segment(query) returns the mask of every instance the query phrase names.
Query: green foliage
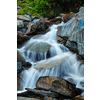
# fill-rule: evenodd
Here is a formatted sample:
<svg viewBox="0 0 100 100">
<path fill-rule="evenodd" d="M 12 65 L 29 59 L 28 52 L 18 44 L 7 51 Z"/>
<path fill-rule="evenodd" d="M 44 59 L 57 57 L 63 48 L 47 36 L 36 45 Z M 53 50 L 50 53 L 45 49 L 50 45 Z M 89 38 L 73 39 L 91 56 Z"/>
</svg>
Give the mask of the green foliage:
<svg viewBox="0 0 100 100">
<path fill-rule="evenodd" d="M 20 5 L 21 5 L 22 2 L 21 1 L 17 1 L 17 4 Z"/>
<path fill-rule="evenodd" d="M 60 14 L 61 13 L 66 13 L 72 11 L 77 12 L 78 9 L 82 6 L 84 6 L 84 0 L 25 0 L 25 3 L 22 3 L 21 0 L 17 1 L 17 4 L 20 5 L 23 9 L 17 12 L 19 13 L 16 14 L 27 14 L 27 12 L 28 12 L 34 16 L 41 16 L 46 17 L 44 16 L 49 17 L 56 16 Z M 29 9 L 29 7 L 32 7 L 32 9 Z"/>
<path fill-rule="evenodd" d="M 25 13 L 23 9 L 22 9 L 16 13 L 19 15 L 24 15 Z"/>
</svg>

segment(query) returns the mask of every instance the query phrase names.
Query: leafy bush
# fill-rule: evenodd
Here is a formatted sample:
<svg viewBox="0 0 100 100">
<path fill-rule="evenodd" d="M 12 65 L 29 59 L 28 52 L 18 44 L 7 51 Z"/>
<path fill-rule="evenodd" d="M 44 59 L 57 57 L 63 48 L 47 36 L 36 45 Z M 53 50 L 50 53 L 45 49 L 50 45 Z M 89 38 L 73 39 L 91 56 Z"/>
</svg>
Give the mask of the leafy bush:
<svg viewBox="0 0 100 100">
<path fill-rule="evenodd" d="M 48 17 L 51 17 L 59 15 L 61 13 L 67 13 L 73 11 L 73 12 L 77 12 L 79 10 L 80 6 L 84 6 L 84 0 L 25 0 L 25 3 L 22 3 L 21 0 L 20 0 L 16 2 L 18 3 L 17 4 L 21 6 L 21 7 L 24 9 L 20 11 L 16 14 L 20 14 L 20 13 L 24 14 L 28 12 L 31 14 L 37 16 L 35 15 L 40 16 L 46 17 L 44 16 Z M 32 9 L 29 9 L 29 7 L 32 7 Z"/>
</svg>

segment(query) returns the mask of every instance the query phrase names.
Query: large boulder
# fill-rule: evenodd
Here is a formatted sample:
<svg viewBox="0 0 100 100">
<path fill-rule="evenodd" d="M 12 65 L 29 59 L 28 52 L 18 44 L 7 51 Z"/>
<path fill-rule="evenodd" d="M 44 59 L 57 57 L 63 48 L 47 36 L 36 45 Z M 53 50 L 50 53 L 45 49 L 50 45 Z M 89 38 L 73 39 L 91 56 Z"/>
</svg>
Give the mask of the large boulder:
<svg viewBox="0 0 100 100">
<path fill-rule="evenodd" d="M 64 53 L 64 54 L 53 57 L 46 60 L 43 60 L 36 63 L 34 68 L 40 71 L 44 69 L 50 69 L 59 65 L 69 58 L 72 54 L 69 56 L 68 54 Z"/>
<path fill-rule="evenodd" d="M 48 51 L 50 49 L 51 45 L 45 42 L 41 42 L 35 41 L 31 43 L 26 45 L 25 48 L 25 50 L 27 50 L 39 52 L 43 52 L 43 53 Z"/>
<path fill-rule="evenodd" d="M 82 8 L 80 8 L 79 12 L 75 14 L 75 15 L 72 19 L 67 22 L 62 26 L 58 27 L 57 35 L 61 37 L 65 37 L 69 39 L 66 40 L 66 46 L 71 50 L 77 53 L 83 57 L 84 57 L 84 9 Z"/>
<path fill-rule="evenodd" d="M 75 87 L 77 87 L 73 84 L 72 84 L 65 80 L 57 77 L 47 76 L 43 76 L 45 77 L 40 77 L 37 82 L 36 85 L 37 88 L 48 90 L 53 91 L 60 94 L 65 96 L 69 97 L 73 98 L 71 97 L 75 97 Z"/>
</svg>

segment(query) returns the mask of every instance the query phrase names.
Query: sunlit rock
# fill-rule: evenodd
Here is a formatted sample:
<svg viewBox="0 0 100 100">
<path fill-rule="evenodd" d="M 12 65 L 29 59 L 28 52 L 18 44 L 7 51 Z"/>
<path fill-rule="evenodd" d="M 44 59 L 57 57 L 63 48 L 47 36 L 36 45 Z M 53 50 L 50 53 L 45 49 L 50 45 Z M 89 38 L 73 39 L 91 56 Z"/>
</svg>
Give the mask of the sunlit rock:
<svg viewBox="0 0 100 100">
<path fill-rule="evenodd" d="M 65 80 L 57 77 L 47 76 L 43 76 L 45 77 L 40 77 L 37 82 L 36 85 L 37 88 L 49 90 L 53 91 L 66 96 L 70 97 L 74 97 L 75 95 L 75 87 L 77 87 L 73 84 L 72 84 Z"/>
</svg>

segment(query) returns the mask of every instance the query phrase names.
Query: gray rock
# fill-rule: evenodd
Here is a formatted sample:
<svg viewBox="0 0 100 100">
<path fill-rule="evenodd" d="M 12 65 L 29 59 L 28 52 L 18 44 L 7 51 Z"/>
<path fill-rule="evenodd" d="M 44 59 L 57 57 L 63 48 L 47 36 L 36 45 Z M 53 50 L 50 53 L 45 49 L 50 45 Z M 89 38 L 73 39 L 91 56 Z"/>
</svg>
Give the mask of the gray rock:
<svg viewBox="0 0 100 100">
<path fill-rule="evenodd" d="M 17 73 L 21 71 L 22 69 L 22 63 L 21 62 L 17 62 Z"/>
<path fill-rule="evenodd" d="M 68 39 L 66 43 L 66 46 L 72 49 L 77 49 L 77 50 L 79 54 L 80 55 L 84 56 L 84 8 L 80 8 L 82 9 L 77 13 L 75 15 L 72 19 L 67 22 L 62 26 L 58 27 L 57 35 L 63 37 L 67 37 Z"/>
<path fill-rule="evenodd" d="M 25 35 L 26 29 L 26 28 L 22 28 L 21 30 Z"/>
<path fill-rule="evenodd" d="M 23 20 L 17 20 L 17 28 L 24 28 L 24 25 Z"/>
<path fill-rule="evenodd" d="M 29 22 L 24 22 L 24 28 L 26 28 L 27 30 Z"/>
<path fill-rule="evenodd" d="M 26 17 L 23 15 L 17 15 L 17 19 L 18 19 L 29 22 L 30 20 L 31 22 L 31 19 L 27 17 Z"/>
<path fill-rule="evenodd" d="M 43 60 L 36 63 L 34 68 L 40 71 L 44 69 L 50 69 L 59 65 L 62 63 L 72 55 L 68 56 L 68 54 L 67 56 L 65 52 L 64 54 L 59 56 L 60 55 L 47 59 L 48 60 Z"/>
<path fill-rule="evenodd" d="M 35 41 L 31 43 L 26 45 L 25 48 L 25 50 L 27 50 L 39 52 L 43 52 L 43 53 L 48 51 L 50 49 L 51 45 L 45 42 L 39 42 Z"/>
</svg>

